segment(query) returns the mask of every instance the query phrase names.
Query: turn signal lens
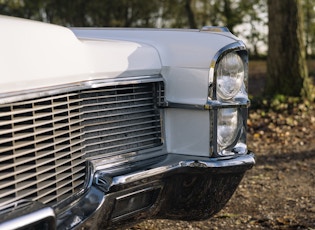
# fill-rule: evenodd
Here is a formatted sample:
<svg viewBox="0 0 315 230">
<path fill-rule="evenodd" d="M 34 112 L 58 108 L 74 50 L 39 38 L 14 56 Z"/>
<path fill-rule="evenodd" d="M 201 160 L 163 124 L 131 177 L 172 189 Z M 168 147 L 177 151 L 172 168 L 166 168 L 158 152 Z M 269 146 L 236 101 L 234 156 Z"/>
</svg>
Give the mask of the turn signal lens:
<svg viewBox="0 0 315 230">
<path fill-rule="evenodd" d="M 242 86 L 244 80 L 244 76 L 245 70 L 243 62 L 240 56 L 235 52 L 231 52 L 224 56 L 219 62 L 217 70 L 217 90 L 218 96 L 224 100 L 228 100 L 234 97 L 240 90 Z"/>
</svg>

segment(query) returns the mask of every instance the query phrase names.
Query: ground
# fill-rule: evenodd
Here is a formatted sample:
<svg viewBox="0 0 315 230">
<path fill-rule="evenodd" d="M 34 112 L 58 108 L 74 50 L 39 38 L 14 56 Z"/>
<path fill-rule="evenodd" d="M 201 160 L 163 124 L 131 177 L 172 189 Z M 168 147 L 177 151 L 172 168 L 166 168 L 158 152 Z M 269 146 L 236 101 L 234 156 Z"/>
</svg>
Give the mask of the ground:
<svg viewBox="0 0 315 230">
<path fill-rule="evenodd" d="M 234 195 L 225 208 L 216 215 L 207 221 L 193 222 L 161 220 L 150 220 L 141 223 L 129 229 L 148 229 L 152 230 L 169 229 L 217 229 L 221 230 L 234 229 L 300 229 L 315 230 L 315 104 L 300 104 L 293 101 L 290 105 L 281 103 L 281 98 L 275 102 L 273 111 L 255 108 L 251 109 L 248 124 L 249 129 L 248 140 L 249 148 L 255 152 L 257 164 L 247 173 Z M 263 74 L 265 70 L 264 62 L 253 63 L 250 78 L 251 95 L 262 92 L 262 86 L 264 82 Z"/>
</svg>

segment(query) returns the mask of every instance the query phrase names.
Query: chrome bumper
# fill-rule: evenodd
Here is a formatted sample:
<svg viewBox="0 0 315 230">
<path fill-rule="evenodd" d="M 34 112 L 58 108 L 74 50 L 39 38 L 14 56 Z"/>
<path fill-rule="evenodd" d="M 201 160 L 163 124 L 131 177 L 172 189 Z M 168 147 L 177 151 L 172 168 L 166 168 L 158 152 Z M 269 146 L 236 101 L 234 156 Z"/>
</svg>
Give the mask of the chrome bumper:
<svg viewBox="0 0 315 230">
<path fill-rule="evenodd" d="M 33 202 L 13 209 L 0 217 L 0 229 L 21 229 L 39 226 L 43 229 L 71 229 L 84 226 L 89 229 L 103 229 L 114 228 L 126 224 L 131 224 L 147 218 L 160 218 L 190 220 L 199 220 L 209 218 L 223 208 L 234 192 L 241 180 L 245 172 L 255 164 L 254 154 L 250 154 L 226 158 L 208 158 L 170 154 L 165 156 L 163 160 L 156 164 L 121 175 L 114 170 L 110 173 L 106 171 L 97 171 L 93 178 L 93 182 L 87 191 L 77 197 L 67 209 L 59 210 Z"/>
</svg>

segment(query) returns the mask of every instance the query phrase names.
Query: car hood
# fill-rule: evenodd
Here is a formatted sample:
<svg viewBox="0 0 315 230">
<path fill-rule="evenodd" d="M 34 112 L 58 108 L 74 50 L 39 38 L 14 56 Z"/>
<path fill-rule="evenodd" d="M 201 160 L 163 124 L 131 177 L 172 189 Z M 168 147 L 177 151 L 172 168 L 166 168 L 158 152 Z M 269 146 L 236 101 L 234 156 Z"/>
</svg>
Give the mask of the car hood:
<svg viewBox="0 0 315 230">
<path fill-rule="evenodd" d="M 229 32 L 207 32 L 196 30 L 152 29 L 126 29 L 68 28 L 35 21 L 4 16 L 0 16 L 0 26 L 1 30 L 0 43 L 0 60 L 1 64 L 0 73 L 0 97 L 5 97 L 7 93 L 61 85 L 72 83 L 102 79 L 108 79 L 141 76 L 152 76 L 160 73 L 171 82 L 172 76 L 167 76 L 173 73 L 172 69 L 183 70 L 184 75 L 197 71 L 204 71 L 200 74 L 201 82 L 208 82 L 208 73 L 216 55 L 224 47 L 239 40 Z"/>
<path fill-rule="evenodd" d="M 163 67 L 174 67 L 200 69 L 208 69 L 213 58 L 220 49 L 229 44 L 240 41 L 239 39 L 229 32 L 217 32 L 192 29 L 163 29 L 141 28 L 71 28 L 77 37 L 84 39 L 84 38 L 93 39 L 111 39 L 123 41 L 135 42 L 143 44 L 147 44 L 155 48 L 159 53 L 161 61 Z"/>
<path fill-rule="evenodd" d="M 0 94 L 5 94 L 9 92 L 60 85 L 69 83 L 86 81 L 98 79 L 115 78 L 120 78 L 132 76 L 141 76 L 158 74 L 161 70 L 161 64 L 159 55 L 156 49 L 149 45 L 140 42 L 128 41 L 121 41 L 110 39 L 78 39 L 74 33 L 69 29 L 64 27 L 28 20 L 4 16 L 0 16 L 0 26 L 1 30 L 0 43 L 0 60 L 1 64 L 0 73 Z"/>
</svg>

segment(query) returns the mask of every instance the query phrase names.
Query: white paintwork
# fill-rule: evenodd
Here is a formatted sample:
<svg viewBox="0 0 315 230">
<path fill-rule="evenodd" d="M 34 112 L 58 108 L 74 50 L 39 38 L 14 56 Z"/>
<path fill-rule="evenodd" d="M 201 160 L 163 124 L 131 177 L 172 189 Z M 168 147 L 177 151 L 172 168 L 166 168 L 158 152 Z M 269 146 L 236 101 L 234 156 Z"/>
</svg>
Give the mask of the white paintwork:
<svg viewBox="0 0 315 230">
<path fill-rule="evenodd" d="M 0 16 L 0 26 L 1 30 L 0 43 L 0 61 L 1 65 L 0 72 L 0 95 L 21 90 L 26 90 L 88 80 L 120 77 L 129 76 L 138 76 L 150 74 L 156 74 L 160 72 L 161 66 L 159 56 L 156 50 L 148 45 L 135 42 L 104 40 L 103 41 L 79 40 L 68 28 L 27 20 L 8 17 L 4 16 Z"/>
<path fill-rule="evenodd" d="M 70 29 L 58 26 L 7 17 L 0 17 L 1 34 L 0 39 L 0 98 L 10 93 L 22 90 L 26 90 L 97 79 L 107 79 L 151 75 L 160 73 L 164 77 L 166 88 L 166 100 L 172 102 L 200 105 L 204 105 L 207 101 L 210 65 L 217 52 L 223 47 L 236 41 L 235 37 L 229 33 L 218 33 L 200 32 L 196 30 L 164 30 L 142 29 Z M 164 122 L 167 151 L 172 153 L 209 156 L 209 136 L 210 120 L 209 111 L 180 109 L 173 109 L 169 108 L 165 110 Z"/>
<path fill-rule="evenodd" d="M 166 86 L 166 100 L 172 102 L 196 105 L 204 105 L 207 100 L 208 93 L 210 65 L 214 57 L 221 48 L 238 40 L 229 33 L 213 33 L 201 32 L 194 30 L 181 31 L 177 30 L 159 30 L 145 29 L 141 30 L 123 29 L 72 29 L 79 38 L 110 39 L 118 39 L 124 41 L 130 41 L 139 42 L 151 45 L 157 49 L 161 58 L 162 68 L 161 73 L 165 80 Z M 206 156 L 210 156 L 210 116 L 209 111 L 178 109 L 169 108 L 165 110 L 164 125 L 167 151 L 171 153 L 193 155 Z"/>
<path fill-rule="evenodd" d="M 202 105 L 206 103 L 209 80 L 209 71 L 211 62 L 216 53 L 223 47 L 236 41 L 238 39 L 230 33 L 220 33 L 200 32 L 197 30 L 173 30 L 151 29 L 113 29 L 73 28 L 74 33 L 80 38 L 105 39 L 109 39 L 138 42 L 142 43 L 149 44 L 157 49 L 161 59 L 162 67 L 162 74 L 166 82 L 166 99 L 172 102 L 194 104 L 198 104 Z"/>
<path fill-rule="evenodd" d="M 209 111 L 205 110 L 201 110 L 173 109 L 172 108 L 165 111 L 166 116 L 165 125 L 165 132 L 167 143 L 167 151 L 171 153 L 191 155 L 209 156 L 210 146 L 210 132 L 209 130 L 210 126 Z"/>
<path fill-rule="evenodd" d="M 220 33 L 200 32 L 197 30 L 187 30 L 139 29 L 112 29 L 72 28 L 72 31 L 80 38 L 109 39 L 139 42 L 149 44 L 153 46 L 158 50 L 161 57 L 162 66 L 168 66 L 190 68 L 208 68 L 213 57 L 219 49 L 226 45 L 236 41 L 236 37 L 229 33 Z"/>
<path fill-rule="evenodd" d="M 206 103 L 208 94 L 208 84 L 209 84 L 208 80 L 209 68 L 191 68 L 171 67 L 167 66 L 162 68 L 162 74 L 164 77 L 166 84 L 165 88 L 166 94 L 166 100 L 170 102 L 182 103 L 184 104 L 203 105 Z"/>
</svg>

